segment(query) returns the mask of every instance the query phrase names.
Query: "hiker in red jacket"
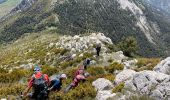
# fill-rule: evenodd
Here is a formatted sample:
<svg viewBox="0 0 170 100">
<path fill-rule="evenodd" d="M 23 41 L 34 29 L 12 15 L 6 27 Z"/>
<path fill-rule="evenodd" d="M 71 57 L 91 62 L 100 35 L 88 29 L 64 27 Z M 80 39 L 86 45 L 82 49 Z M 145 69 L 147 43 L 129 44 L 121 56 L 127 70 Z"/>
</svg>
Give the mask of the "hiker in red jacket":
<svg viewBox="0 0 170 100">
<path fill-rule="evenodd" d="M 41 72 L 41 68 L 38 66 L 37 65 L 34 69 L 34 73 L 31 78 L 28 84 L 28 86 L 25 91 L 24 94 L 25 97 L 27 97 L 38 100 L 46 100 L 48 98 L 48 94 L 47 90 L 49 83 L 49 78 L 47 74 L 42 74 Z M 33 90 L 33 93 L 28 93 L 31 88 L 33 88 L 34 92 Z"/>
</svg>

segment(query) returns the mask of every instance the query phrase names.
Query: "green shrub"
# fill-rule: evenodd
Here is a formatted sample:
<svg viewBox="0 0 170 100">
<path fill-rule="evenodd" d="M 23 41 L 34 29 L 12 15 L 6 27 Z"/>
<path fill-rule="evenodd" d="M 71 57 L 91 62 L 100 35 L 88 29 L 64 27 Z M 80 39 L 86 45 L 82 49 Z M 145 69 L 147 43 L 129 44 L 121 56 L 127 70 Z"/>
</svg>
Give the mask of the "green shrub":
<svg viewBox="0 0 170 100">
<path fill-rule="evenodd" d="M 62 69 L 66 69 L 68 67 L 73 65 L 74 63 L 74 61 L 72 59 L 71 61 L 67 61 L 60 64 L 60 65 Z"/>
<path fill-rule="evenodd" d="M 109 59 L 108 62 L 111 63 L 114 61 L 111 59 Z"/>
<path fill-rule="evenodd" d="M 71 69 L 67 69 L 65 72 L 69 78 L 73 78 L 74 76 L 75 71 L 76 73 L 77 68 L 69 68 Z"/>
<path fill-rule="evenodd" d="M 109 52 L 114 52 L 118 51 L 118 49 L 116 45 L 112 44 L 106 44 L 106 47 L 111 51 Z"/>
<path fill-rule="evenodd" d="M 100 67 L 91 67 L 91 66 L 87 68 L 87 72 L 89 72 L 91 76 L 95 76 L 98 75 L 106 73 L 105 72 L 104 68 Z"/>
<path fill-rule="evenodd" d="M 47 74 L 50 76 L 59 72 L 59 68 L 56 67 L 44 66 L 42 68 L 42 73 Z"/>
<path fill-rule="evenodd" d="M 112 91 L 113 93 L 120 92 L 121 92 L 124 87 L 124 83 L 121 83 L 115 87 L 114 88 Z"/>
<path fill-rule="evenodd" d="M 19 81 L 22 77 L 29 75 L 30 72 L 25 70 L 21 70 L 17 69 L 19 70 L 15 70 L 10 73 L 7 73 L 3 74 L 5 73 L 0 73 L 0 78 L 1 82 L 6 83 L 15 82 Z"/>
<path fill-rule="evenodd" d="M 123 70 L 124 69 L 124 65 L 121 64 L 117 62 L 112 62 L 114 63 L 110 64 L 110 66 L 105 67 L 106 71 L 109 71 L 107 72 L 112 73 L 116 70 Z"/>
<path fill-rule="evenodd" d="M 20 95 L 20 94 L 24 89 L 25 87 L 23 85 L 19 84 L 12 84 L 11 86 L 1 87 L 0 90 L 0 99 L 2 97 L 6 97 L 8 95 Z"/>
<path fill-rule="evenodd" d="M 60 55 L 63 55 L 69 51 L 70 50 L 65 49 L 61 49 L 63 50 L 60 52 Z"/>
<path fill-rule="evenodd" d="M 137 64 L 135 64 L 139 67 L 137 68 L 140 68 L 143 70 L 153 70 L 154 67 L 160 62 L 160 58 L 139 58 Z M 146 68 L 141 68 L 143 67 L 144 67 Z M 137 69 L 139 70 L 141 69 Z"/>
<path fill-rule="evenodd" d="M 58 54 L 63 50 L 58 48 L 54 48 L 49 51 L 52 52 L 57 55 Z"/>
<path fill-rule="evenodd" d="M 130 37 L 125 38 L 124 36 L 121 41 L 121 42 L 118 43 L 118 48 L 119 46 L 120 50 L 122 50 L 126 56 L 130 56 L 130 57 L 134 55 L 136 52 L 138 47 L 137 46 L 137 40 L 133 37 L 130 36 Z"/>
<path fill-rule="evenodd" d="M 83 60 L 87 58 L 92 58 L 93 56 L 93 54 L 91 53 L 85 52 L 83 55 Z"/>
<path fill-rule="evenodd" d="M 128 98 L 126 99 L 129 100 L 155 100 L 153 98 L 148 96 L 149 95 L 133 95 Z"/>
<path fill-rule="evenodd" d="M 113 74 L 107 73 L 109 74 L 104 74 L 104 77 L 102 77 L 111 81 L 114 81 L 115 77 Z"/>
<path fill-rule="evenodd" d="M 57 98 L 55 97 L 60 97 L 61 100 L 77 100 L 81 99 L 81 100 L 85 98 L 89 97 L 94 99 L 96 95 L 96 92 L 94 88 L 91 83 L 87 82 L 83 83 L 81 83 L 75 88 L 71 90 L 66 94 L 62 94 L 61 92 L 59 93 L 52 94 L 50 97 L 51 100 L 55 100 Z"/>
<path fill-rule="evenodd" d="M 0 72 L 1 74 L 4 73 L 8 73 L 8 71 L 2 68 L 0 68 Z"/>
<path fill-rule="evenodd" d="M 111 81 L 114 81 L 115 77 L 114 75 L 110 74 L 101 74 L 99 75 L 91 76 L 86 79 L 90 82 L 92 82 L 99 78 L 103 78 L 107 79 Z"/>
</svg>

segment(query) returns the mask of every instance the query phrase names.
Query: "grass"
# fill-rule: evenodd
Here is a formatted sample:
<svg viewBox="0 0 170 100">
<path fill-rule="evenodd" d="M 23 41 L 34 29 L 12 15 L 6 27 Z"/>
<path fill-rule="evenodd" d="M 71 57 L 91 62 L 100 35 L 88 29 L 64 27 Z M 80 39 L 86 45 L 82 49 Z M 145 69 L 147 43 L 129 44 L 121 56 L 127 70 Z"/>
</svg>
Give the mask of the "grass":
<svg viewBox="0 0 170 100">
<path fill-rule="evenodd" d="M 139 67 L 136 69 L 135 68 L 136 71 L 149 70 L 153 70 L 153 68 L 162 60 L 159 58 L 139 58 L 137 59 L 138 61 L 136 65 Z"/>
<path fill-rule="evenodd" d="M 12 44 L 7 44 L 7 45 L 0 48 L 0 62 L 2 66 L 8 65 L 9 67 L 13 67 L 18 66 L 22 64 L 28 63 L 27 61 L 28 59 L 32 59 L 34 63 L 38 60 L 42 61 L 39 63 L 43 63 L 46 56 L 46 54 L 50 49 L 47 48 L 50 42 L 56 42 L 58 39 L 58 35 L 56 34 L 37 33 L 32 34 L 28 34 L 28 36 L 23 37 L 16 42 L 15 42 Z M 30 50 L 32 51 L 29 51 Z M 16 63 L 17 62 L 19 63 Z"/>
</svg>

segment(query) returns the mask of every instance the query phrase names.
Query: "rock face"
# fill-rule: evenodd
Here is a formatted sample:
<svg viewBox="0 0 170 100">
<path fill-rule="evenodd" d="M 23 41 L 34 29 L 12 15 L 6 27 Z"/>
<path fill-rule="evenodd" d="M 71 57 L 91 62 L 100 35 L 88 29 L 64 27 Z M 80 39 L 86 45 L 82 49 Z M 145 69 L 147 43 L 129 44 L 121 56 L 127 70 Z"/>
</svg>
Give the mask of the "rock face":
<svg viewBox="0 0 170 100">
<path fill-rule="evenodd" d="M 129 91 L 134 91 L 138 92 L 137 91 L 141 94 L 145 94 L 150 96 L 157 100 L 165 100 L 166 98 L 170 98 L 170 76 L 162 73 L 160 73 L 153 71 L 141 71 L 143 72 L 138 72 L 132 76 L 134 77 L 132 78 L 131 79 L 126 81 L 125 84 L 125 88 L 131 90 Z"/>
<path fill-rule="evenodd" d="M 93 45 L 99 43 L 103 44 L 102 45 L 103 52 L 105 50 L 107 50 L 104 45 L 103 43 L 105 43 L 112 44 L 112 43 L 111 39 L 107 37 L 102 33 L 92 33 L 91 35 L 87 36 L 82 36 L 82 37 L 78 35 L 73 36 L 75 37 L 68 36 L 64 36 L 60 38 L 58 43 L 56 43 L 56 46 L 61 48 L 70 49 L 72 53 L 81 52 L 79 51 L 85 50 L 91 48 L 93 48 Z"/>
<path fill-rule="evenodd" d="M 20 4 L 11 11 L 11 13 L 17 12 L 24 11 L 31 7 L 34 3 L 38 1 L 39 0 L 22 0 Z"/>
<path fill-rule="evenodd" d="M 139 62 L 135 59 L 133 60 L 129 60 L 121 62 L 124 64 L 124 68 L 127 69 L 128 69 L 136 67 L 136 63 Z"/>
<path fill-rule="evenodd" d="M 100 78 L 98 79 L 91 84 L 95 87 L 95 88 L 97 91 L 108 90 L 112 89 L 113 88 L 113 84 L 108 80 L 103 78 Z"/>
<path fill-rule="evenodd" d="M 97 93 L 96 100 L 108 100 L 106 99 L 111 98 L 115 96 L 117 94 L 113 93 L 112 92 L 113 85 L 109 80 L 102 78 L 100 78 L 98 79 L 92 83 L 92 84 L 98 92 Z"/>
<path fill-rule="evenodd" d="M 125 70 L 124 70 L 117 75 L 116 74 L 115 83 L 118 84 L 127 80 L 132 79 L 134 74 L 136 74 L 136 72 L 132 70 L 129 69 Z"/>
<path fill-rule="evenodd" d="M 158 65 L 154 67 L 154 71 L 159 72 L 170 75 L 170 57 L 166 58 L 166 59 L 161 61 Z"/>
<path fill-rule="evenodd" d="M 110 93 L 113 91 L 109 90 L 110 91 L 106 90 L 108 91 L 98 91 L 96 98 L 98 100 L 108 100 L 106 99 L 111 98 L 115 96 L 117 94 L 113 93 Z"/>
</svg>

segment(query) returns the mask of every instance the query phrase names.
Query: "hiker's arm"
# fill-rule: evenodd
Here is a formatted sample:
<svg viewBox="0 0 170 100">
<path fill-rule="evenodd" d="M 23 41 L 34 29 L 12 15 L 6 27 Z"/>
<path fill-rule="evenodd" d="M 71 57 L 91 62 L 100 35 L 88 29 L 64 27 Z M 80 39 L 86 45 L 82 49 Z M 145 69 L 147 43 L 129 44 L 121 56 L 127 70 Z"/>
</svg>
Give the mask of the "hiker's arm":
<svg viewBox="0 0 170 100">
<path fill-rule="evenodd" d="M 25 90 L 23 95 L 26 96 L 27 96 L 28 93 L 31 88 L 30 86 L 25 89 L 27 90 Z"/>
<path fill-rule="evenodd" d="M 55 87 L 53 86 L 55 86 L 59 83 L 55 81 L 55 83 L 48 89 L 51 90 Z"/>
<path fill-rule="evenodd" d="M 24 92 L 24 95 L 25 97 L 31 88 L 33 83 L 33 79 L 31 79 L 28 84 L 28 86 Z"/>
</svg>

